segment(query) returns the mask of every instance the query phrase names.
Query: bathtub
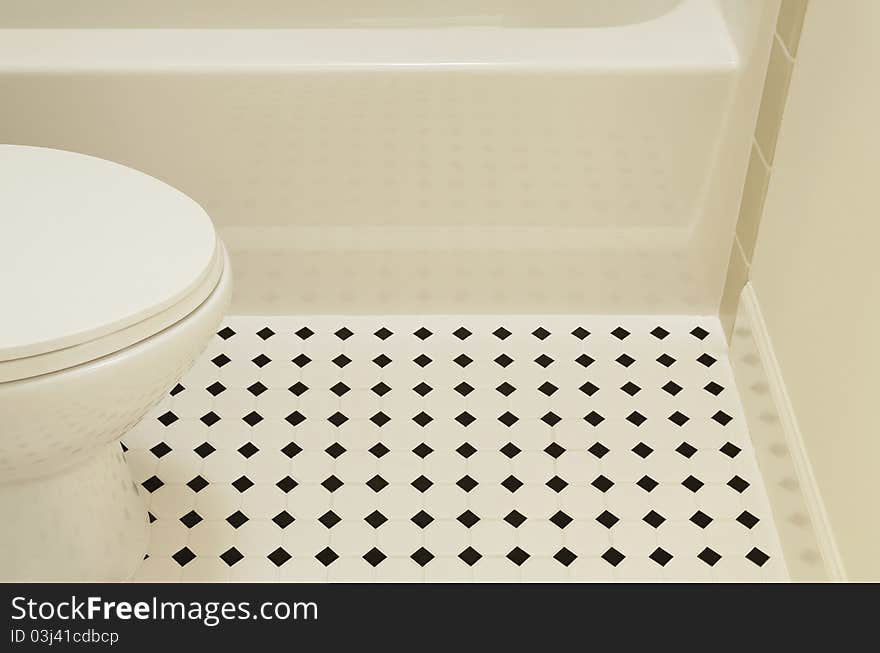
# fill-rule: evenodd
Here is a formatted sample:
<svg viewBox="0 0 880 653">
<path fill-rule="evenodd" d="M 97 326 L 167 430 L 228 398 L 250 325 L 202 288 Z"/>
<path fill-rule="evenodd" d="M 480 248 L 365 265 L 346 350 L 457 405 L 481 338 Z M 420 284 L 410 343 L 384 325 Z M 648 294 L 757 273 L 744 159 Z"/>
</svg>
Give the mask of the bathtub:
<svg viewBox="0 0 880 653">
<path fill-rule="evenodd" d="M 540 4 L 518 0 L 423 2 L 413 7 L 396 2 L 254 2 L 217 9 L 205 0 L 188 3 L 184 13 L 169 0 L 142 7 L 93 2 L 4 2 L 0 16 L 0 140 L 85 152 L 135 167 L 172 184 L 200 202 L 214 219 L 230 251 L 237 281 L 233 314 L 343 313 L 716 313 L 728 258 L 777 1 L 751 0 L 557 0 Z"/>
</svg>

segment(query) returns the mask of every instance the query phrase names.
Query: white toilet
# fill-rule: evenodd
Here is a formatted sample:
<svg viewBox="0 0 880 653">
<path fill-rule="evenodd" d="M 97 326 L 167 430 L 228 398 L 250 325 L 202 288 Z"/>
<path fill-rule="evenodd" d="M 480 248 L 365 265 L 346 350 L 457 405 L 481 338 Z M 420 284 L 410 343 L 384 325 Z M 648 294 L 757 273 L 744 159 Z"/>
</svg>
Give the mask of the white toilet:
<svg viewBox="0 0 880 653">
<path fill-rule="evenodd" d="M 0 145 L 0 581 L 111 581 L 128 579 L 144 556 L 147 543 L 147 513 L 123 458 L 119 439 L 168 391 L 204 348 L 224 314 L 231 294 L 231 272 L 226 253 L 205 210 L 184 194 L 147 175 L 115 163 L 75 153 L 35 147 Z"/>
</svg>

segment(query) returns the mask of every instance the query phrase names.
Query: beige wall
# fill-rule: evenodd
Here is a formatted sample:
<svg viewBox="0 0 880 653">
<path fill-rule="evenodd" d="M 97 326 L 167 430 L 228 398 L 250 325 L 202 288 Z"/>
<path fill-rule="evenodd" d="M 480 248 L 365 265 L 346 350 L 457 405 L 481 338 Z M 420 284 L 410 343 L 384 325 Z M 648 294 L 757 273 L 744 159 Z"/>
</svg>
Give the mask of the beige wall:
<svg viewBox="0 0 880 653">
<path fill-rule="evenodd" d="M 731 249 L 727 275 L 721 301 L 719 312 L 722 323 L 729 337 L 732 328 L 741 292 L 747 280 L 762 215 L 765 197 L 774 159 L 779 126 L 785 106 L 791 76 L 797 54 L 803 21 L 807 7 L 807 0 L 783 0 L 779 12 L 751 151 L 736 230 L 736 237 Z"/>
<path fill-rule="evenodd" d="M 750 276 L 849 579 L 880 579 L 880 374 L 880 264 L 877 253 L 880 242 L 880 56 L 880 3 L 875 0 L 813 0 L 807 13 L 774 160 Z"/>
</svg>

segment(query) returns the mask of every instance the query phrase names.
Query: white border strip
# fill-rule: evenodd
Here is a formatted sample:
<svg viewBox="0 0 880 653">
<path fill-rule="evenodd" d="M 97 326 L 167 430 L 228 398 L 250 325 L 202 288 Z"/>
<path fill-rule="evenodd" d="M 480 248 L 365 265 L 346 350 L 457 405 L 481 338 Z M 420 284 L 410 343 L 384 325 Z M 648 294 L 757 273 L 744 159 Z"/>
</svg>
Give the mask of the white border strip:
<svg viewBox="0 0 880 653">
<path fill-rule="evenodd" d="M 813 471 L 796 416 L 785 385 L 781 369 L 777 360 L 756 293 L 751 283 L 747 283 L 741 295 L 741 304 L 746 310 L 773 400 L 776 406 L 806 506 L 811 519 L 819 548 L 831 581 L 847 581 L 847 575 Z"/>
</svg>

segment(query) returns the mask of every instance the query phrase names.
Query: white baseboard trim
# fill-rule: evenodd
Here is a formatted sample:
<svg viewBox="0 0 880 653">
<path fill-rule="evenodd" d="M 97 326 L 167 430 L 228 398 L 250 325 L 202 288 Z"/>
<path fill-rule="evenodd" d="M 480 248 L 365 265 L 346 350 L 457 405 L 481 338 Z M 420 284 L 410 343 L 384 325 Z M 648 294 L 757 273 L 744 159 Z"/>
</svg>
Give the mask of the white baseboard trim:
<svg viewBox="0 0 880 653">
<path fill-rule="evenodd" d="M 767 376 L 768 385 L 779 416 L 794 467 L 829 579 L 833 581 L 847 581 L 847 575 L 813 471 L 801 432 L 767 328 L 753 284 L 747 283 L 739 300 L 748 317 L 761 361 Z"/>
</svg>

